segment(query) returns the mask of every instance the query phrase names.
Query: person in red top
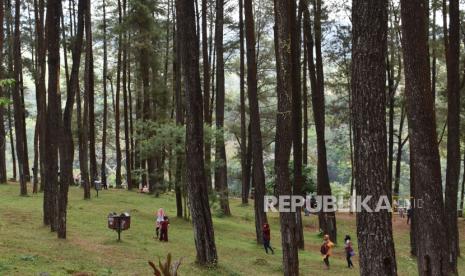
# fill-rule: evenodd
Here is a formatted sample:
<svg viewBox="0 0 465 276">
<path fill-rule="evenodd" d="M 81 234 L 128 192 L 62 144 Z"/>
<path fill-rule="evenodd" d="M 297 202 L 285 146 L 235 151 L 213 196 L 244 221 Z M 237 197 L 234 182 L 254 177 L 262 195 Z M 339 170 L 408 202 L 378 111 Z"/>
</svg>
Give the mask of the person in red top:
<svg viewBox="0 0 465 276">
<path fill-rule="evenodd" d="M 160 236 L 159 240 L 162 241 L 168 242 L 168 230 L 169 220 L 167 216 L 164 216 L 164 220 L 160 223 L 161 226 Z"/>
<path fill-rule="evenodd" d="M 274 253 L 274 251 L 270 244 L 271 235 L 270 234 L 270 228 L 268 223 L 265 223 L 263 226 L 263 244 L 266 252 L 268 255 L 268 249 L 270 249 L 272 253 L 273 255 Z"/>
</svg>

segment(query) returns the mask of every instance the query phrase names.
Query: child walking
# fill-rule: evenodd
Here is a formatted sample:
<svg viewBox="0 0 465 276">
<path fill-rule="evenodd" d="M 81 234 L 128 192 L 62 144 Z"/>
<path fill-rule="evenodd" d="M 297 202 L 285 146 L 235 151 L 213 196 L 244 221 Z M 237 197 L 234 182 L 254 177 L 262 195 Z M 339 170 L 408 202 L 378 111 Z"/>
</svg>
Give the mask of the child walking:
<svg viewBox="0 0 465 276">
<path fill-rule="evenodd" d="M 334 247 L 334 243 L 332 242 L 331 241 L 329 235 L 324 235 L 323 242 L 322 247 L 321 245 L 320 253 L 322 254 L 324 263 L 325 263 L 327 270 L 330 267 L 329 258 L 332 254 L 332 248 Z"/>
<path fill-rule="evenodd" d="M 268 249 L 270 249 L 273 255 L 274 253 L 274 251 L 270 244 L 271 235 L 270 234 L 270 228 L 268 223 L 265 223 L 263 226 L 263 244 L 267 255 L 268 253 Z"/>
<path fill-rule="evenodd" d="M 160 239 L 158 240 L 168 242 L 168 231 L 169 219 L 166 215 L 161 223 L 161 227 Z"/>
<path fill-rule="evenodd" d="M 352 268 L 354 267 L 352 261 L 351 262 L 351 257 L 355 255 L 355 254 L 351 240 L 351 237 L 348 235 L 346 235 L 344 240 L 345 242 L 344 246 L 346 253 L 346 258 L 348 266 L 348 268 Z"/>
</svg>

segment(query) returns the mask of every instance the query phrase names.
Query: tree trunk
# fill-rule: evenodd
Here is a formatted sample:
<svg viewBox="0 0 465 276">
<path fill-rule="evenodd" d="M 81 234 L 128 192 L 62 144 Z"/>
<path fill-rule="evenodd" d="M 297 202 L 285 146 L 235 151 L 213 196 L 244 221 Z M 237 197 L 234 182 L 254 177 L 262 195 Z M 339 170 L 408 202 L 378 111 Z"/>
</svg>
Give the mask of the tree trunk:
<svg viewBox="0 0 465 276">
<path fill-rule="evenodd" d="M 75 99 L 78 94 L 79 72 L 83 42 L 84 26 L 84 15 L 89 7 L 89 2 L 86 0 L 79 0 L 78 7 L 78 23 L 76 36 L 72 51 L 72 59 L 73 61 L 67 94 L 67 99 L 63 117 L 63 135 L 60 147 L 60 166 L 61 170 L 60 181 L 60 188 L 58 210 L 58 237 L 65 239 L 67 231 L 66 231 L 68 192 L 69 185 L 74 182 L 73 174 L 74 152 L 74 147 L 72 127 L 72 122 L 73 108 Z"/>
<path fill-rule="evenodd" d="M 244 35 L 243 4 L 244 0 L 239 0 L 239 23 L 240 57 L 240 70 L 239 74 L 240 80 L 240 116 L 241 124 L 240 126 L 241 130 L 240 137 L 240 158 L 241 166 L 242 194 L 241 192 L 242 200 L 242 204 L 248 204 L 249 186 L 250 182 L 248 178 L 246 173 L 247 169 L 246 157 L 247 153 L 247 144 L 246 115 L 245 108 L 246 110 L 245 101 L 245 54 Z"/>
<path fill-rule="evenodd" d="M 124 125 L 125 143 L 126 165 L 126 179 L 128 190 L 130 190 L 133 188 L 132 183 L 132 170 L 131 165 L 132 161 L 131 157 L 130 136 L 129 129 L 130 131 L 129 118 L 129 99 L 127 87 L 127 75 L 128 53 L 128 39 L 126 31 L 123 36 L 123 64 L 122 68 L 123 72 L 122 85 L 123 83 L 123 92 L 124 114 Z M 126 0 L 123 0 L 123 16 L 126 17 Z"/>
<path fill-rule="evenodd" d="M 352 115 L 354 123 L 355 168 L 355 183 L 357 194 L 362 200 L 369 196 L 373 197 L 367 204 L 374 212 L 367 210 L 363 208 L 357 212 L 357 232 L 360 255 L 360 275 L 397 275 L 397 270 L 390 210 L 375 210 L 377 203 L 381 200 L 391 200 L 391 187 L 386 163 L 387 159 L 386 145 L 387 141 L 386 128 L 386 100 L 385 85 L 386 81 L 387 27 L 388 2 L 384 1 L 354 0 L 352 17 L 353 21 L 352 76 Z"/>
<path fill-rule="evenodd" d="M 445 199 L 445 208 L 447 228 L 447 237 L 449 252 L 449 269 L 451 273 L 457 274 L 457 257 L 459 254 L 459 240 L 457 220 L 457 204 L 458 186 L 460 170 L 460 75 L 459 71 L 460 53 L 460 25 L 459 4 L 459 0 L 450 0 L 449 3 L 449 25 L 448 47 L 446 50 L 447 76 L 447 92 L 448 104 L 447 125 L 448 129 L 447 140 L 447 163 L 446 176 Z"/>
<path fill-rule="evenodd" d="M 401 115 L 398 132 L 398 142 L 396 162 L 395 174 L 394 185 L 393 195 L 395 196 L 399 196 L 400 181 L 401 167 L 402 155 L 403 147 L 407 141 L 408 137 L 404 140 L 402 139 L 403 127 L 405 119 L 405 108 L 406 107 L 402 106 L 401 111 Z"/>
<path fill-rule="evenodd" d="M 312 86 L 312 102 L 317 141 L 317 153 L 318 157 L 317 174 L 317 195 L 327 196 L 331 195 L 331 189 L 329 181 L 325 140 L 325 113 L 324 78 L 321 48 L 321 4 L 322 6 L 321 0 L 314 0 L 315 14 L 315 22 L 314 26 L 315 30 L 315 44 L 316 62 L 315 66 L 309 64 L 310 67 L 314 67 L 314 69 L 310 69 L 310 74 L 316 77 L 311 76 L 314 80 L 315 84 L 314 85 L 315 91 Z M 337 242 L 337 233 L 335 212 L 319 212 L 319 226 L 325 234 L 328 234 L 333 241 Z M 312 44 L 308 49 L 309 62 L 313 63 L 313 50 L 313 42 L 308 41 Z M 312 37 L 310 33 L 308 37 Z"/>
<path fill-rule="evenodd" d="M 293 73 L 294 65 L 293 65 L 296 46 L 292 43 L 296 41 L 294 31 L 296 19 L 296 6 L 295 1 L 286 1 L 274 0 L 275 22 L 275 45 L 277 76 L 277 86 L 278 108 L 276 129 L 275 156 L 275 163 L 276 185 L 278 196 L 287 196 L 292 195 L 292 185 L 290 181 L 289 163 L 292 144 L 293 118 L 292 114 L 293 92 Z M 280 215 L 282 247 L 283 253 L 283 265 L 284 275 L 299 275 L 299 269 L 298 246 L 296 239 L 296 221 L 294 213 L 286 212 L 281 212 Z"/>
<path fill-rule="evenodd" d="M 252 157 L 252 174 L 253 184 L 255 182 L 254 193 L 255 226 L 257 243 L 261 244 L 263 240 L 262 226 L 268 222 L 266 214 L 264 210 L 264 197 L 266 193 L 264 168 L 263 163 L 263 153 L 262 138 L 260 118 L 260 110 L 258 98 L 257 77 L 256 45 L 255 38 L 255 26 L 253 10 L 253 4 L 252 0 L 244 0 L 245 28 L 247 54 L 247 83 L 249 107 L 250 121 L 249 133 L 250 137 L 249 147 L 251 147 Z"/>
<path fill-rule="evenodd" d="M 210 37 L 208 37 L 207 30 L 207 20 L 208 22 L 207 13 L 207 0 L 202 0 L 202 45 L 203 65 L 202 63 L 203 71 L 203 91 L 204 89 L 203 102 L 204 106 L 203 111 L 206 124 L 211 127 L 212 123 L 212 119 L 210 109 L 210 78 L 211 80 L 210 72 L 211 60 L 212 54 L 209 55 L 208 42 L 209 40 L 211 48 L 213 33 L 210 28 Z M 211 141 L 207 136 L 204 142 L 205 146 L 205 162 L 207 183 L 209 190 L 212 186 L 211 171 Z M 212 22 L 210 26 L 212 28 L 213 24 Z"/>
<path fill-rule="evenodd" d="M 176 0 L 178 30 L 180 31 L 182 39 L 181 49 L 182 57 L 182 68 L 185 80 L 187 111 L 186 134 L 187 185 L 189 200 L 189 204 L 194 230 L 194 237 L 197 254 L 197 262 L 201 265 L 215 265 L 218 261 L 217 252 L 215 242 L 213 226 L 210 209 L 203 156 L 203 129 L 202 98 L 199 67 L 199 47 L 196 36 L 195 25 L 194 3 L 191 1 Z"/>
<path fill-rule="evenodd" d="M 13 92 L 14 119 L 16 139 L 16 150 L 17 154 L 20 184 L 20 193 L 23 197 L 27 195 L 27 178 L 28 172 L 26 171 L 25 148 L 24 144 L 25 142 L 25 135 L 23 124 L 24 112 L 21 92 L 22 88 L 21 75 L 22 68 L 21 53 L 21 48 L 20 17 L 21 5 L 20 0 L 16 0 L 15 5 L 15 15 L 13 51 L 14 61 L 14 76 L 15 82 Z"/>
<path fill-rule="evenodd" d="M 8 74 L 9 78 L 14 78 L 13 59 L 14 52 L 13 49 L 14 45 L 13 28 L 13 24 L 12 7 L 11 0 L 8 0 L 6 4 L 6 24 L 7 30 L 6 28 L 8 43 Z M 8 127 L 11 153 L 13 172 L 13 178 L 16 182 L 17 178 L 17 165 L 15 145 L 14 141 L 13 126 L 13 118 L 12 120 L 13 113 L 11 109 L 11 104 L 8 104 L 8 108 L 7 112 L 8 116 Z M 12 101 L 13 92 L 14 88 L 9 88 L 9 97 Z"/>
<path fill-rule="evenodd" d="M 173 38 L 173 54 L 174 52 L 173 61 L 173 78 L 174 90 L 176 109 L 176 124 L 179 128 L 184 125 L 184 109 L 183 107 L 184 99 L 182 95 L 182 83 L 181 60 L 181 53 L 180 49 L 181 43 L 181 34 L 179 30 L 174 27 Z M 181 218 L 183 217 L 182 190 L 182 180 L 185 157 L 182 150 L 179 147 L 183 140 L 179 139 L 175 142 L 177 143 L 176 152 L 175 151 L 176 157 L 175 184 L 175 191 L 176 203 L 177 217 Z"/>
<path fill-rule="evenodd" d="M 413 171 L 415 198 L 422 201 L 422 208 L 414 208 L 415 224 L 422 227 L 415 227 L 416 256 L 417 255 L 419 275 L 447 275 L 448 267 L 446 224 L 442 194 L 440 162 L 437 142 L 436 125 L 431 88 L 427 31 L 428 22 L 427 13 L 428 7 L 423 0 L 401 0 L 401 13 L 403 37 L 403 50 L 405 66 L 405 88 L 407 107 L 407 113 L 409 129 L 410 148 L 414 161 L 411 167 Z"/>
<path fill-rule="evenodd" d="M 303 195 L 302 187 L 303 189 L 302 160 L 303 159 L 302 152 L 302 102 L 301 87 L 301 59 L 301 36 L 302 16 L 302 12 L 305 5 L 305 0 L 300 0 L 299 4 L 297 20 L 293 17 L 291 17 L 292 30 L 293 34 L 291 37 L 291 43 L 293 48 L 292 55 L 293 68 L 292 81 L 293 103 L 292 101 L 293 115 L 292 114 L 293 122 L 293 171 L 294 175 L 293 192 L 294 195 Z M 304 241 L 302 217 L 302 208 L 297 206 L 295 215 L 296 217 L 296 241 L 300 249 L 304 249 Z"/>
<path fill-rule="evenodd" d="M 61 132 L 61 99 L 59 83 L 60 73 L 60 27 L 61 1 L 54 0 L 47 1 L 46 31 L 45 35 L 46 39 L 46 46 L 48 50 L 48 97 L 47 118 L 45 147 L 46 153 L 45 157 L 46 171 L 46 179 L 49 190 L 50 225 L 52 231 L 57 230 L 58 222 L 58 197 L 59 174 L 58 153 L 60 141 L 60 135 L 56 134 Z"/>
<path fill-rule="evenodd" d="M 7 183 L 6 162 L 6 158 L 5 154 L 6 154 L 5 148 L 6 142 L 6 134 L 4 124 L 4 107 L 2 104 L 0 107 L 0 184 Z M 4 2 L 0 3 L 0 49 L 3 49 L 4 42 L 4 31 L 3 27 L 4 19 Z M 4 79 L 3 65 L 0 68 L 0 79 Z M 3 54 L 3 50 L 0 53 L 0 64 L 4 64 Z M 0 97 L 4 97 L 3 90 L 0 86 Z"/>
<path fill-rule="evenodd" d="M 459 216 L 462 217 L 463 217 L 464 209 L 463 211 L 464 206 L 465 192 L 465 152 L 464 154 L 464 171 L 463 173 L 462 184 L 460 198 L 460 206 L 459 210 L 460 210 Z"/>
<path fill-rule="evenodd" d="M 102 77 L 103 87 L 103 111 L 102 144 L 102 148 L 101 171 L 101 181 L 102 187 L 108 187 L 107 181 L 106 168 L 106 149 L 107 137 L 108 115 L 108 103 L 107 96 L 108 98 L 107 85 L 108 69 L 107 46 L 107 31 L 106 8 L 106 1 L 102 0 L 103 20 L 102 26 L 103 30 L 103 73 Z"/>
<path fill-rule="evenodd" d="M 121 74 L 122 52 L 122 34 L 120 31 L 118 36 L 117 69 L 116 89 L 115 100 L 115 112 L 114 110 L 115 116 L 115 137 L 116 159 L 116 188 L 121 188 L 122 183 L 121 168 L 122 158 L 120 142 L 120 104 Z M 122 23 L 122 11 L 121 0 L 118 0 L 118 24 L 121 25 Z"/>
<path fill-rule="evenodd" d="M 224 72 L 223 26 L 224 22 L 224 0 L 216 0 L 216 14 L 215 45 L 217 54 L 216 67 L 216 110 L 215 114 L 216 122 L 216 129 L 218 133 L 216 133 L 215 156 L 215 190 L 219 193 L 220 201 L 220 207 L 224 214 L 227 216 L 231 215 L 229 204 L 228 193 L 227 168 L 227 163 L 224 136 L 224 113 L 225 95 Z"/>
<path fill-rule="evenodd" d="M 93 40 L 92 30 L 91 7 L 91 0 L 88 4 L 88 8 L 86 11 L 86 54 L 89 60 L 88 67 L 87 76 L 88 102 L 89 119 L 88 123 L 89 135 L 89 150 L 90 184 L 92 188 L 95 182 L 98 178 L 96 155 L 95 138 L 96 140 L 95 127 L 95 108 L 94 75 Z"/>
</svg>

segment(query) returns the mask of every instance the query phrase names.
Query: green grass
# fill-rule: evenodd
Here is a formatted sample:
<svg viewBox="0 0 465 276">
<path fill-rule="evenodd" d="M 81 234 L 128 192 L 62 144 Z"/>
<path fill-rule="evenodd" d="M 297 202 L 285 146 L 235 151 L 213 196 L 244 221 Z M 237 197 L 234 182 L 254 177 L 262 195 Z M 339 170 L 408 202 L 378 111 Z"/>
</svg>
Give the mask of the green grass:
<svg viewBox="0 0 465 276">
<path fill-rule="evenodd" d="M 42 271 L 54 275 L 150 275 L 151 270 L 146 261 L 165 257 L 170 251 L 175 259 L 182 258 L 180 275 L 282 275 L 282 253 L 280 249 L 279 227 L 277 214 L 270 214 L 270 223 L 272 230 L 272 245 L 277 248 L 276 255 L 266 255 L 262 247 L 256 245 L 252 206 L 241 206 L 240 200 L 231 199 L 232 217 L 222 218 L 214 217 L 215 235 L 219 258 L 219 266 L 214 269 L 202 269 L 195 264 L 195 253 L 192 228 L 189 222 L 175 217 L 175 198 L 170 193 L 159 198 L 120 190 L 101 191 L 100 197 L 87 201 L 82 200 L 82 191 L 76 187 L 70 188 L 68 220 L 68 240 L 58 240 L 55 235 L 42 225 L 42 194 L 25 197 L 18 196 L 19 188 L 16 184 L 0 185 L 0 275 L 39 275 Z M 319 251 L 320 241 L 317 231 L 317 221 L 315 216 L 304 217 L 306 249 L 299 254 L 301 275 L 328 275 L 324 269 Z M 409 242 L 408 229 L 403 222 L 395 219 L 394 226 L 399 275 L 416 275 L 416 263 L 409 253 Z M 107 228 L 106 221 L 107 214 L 112 211 L 130 211 L 132 218 L 131 229 L 122 234 L 122 242 L 116 242 L 117 234 Z M 170 217 L 169 243 L 162 243 L 153 239 L 154 213 L 160 207 L 164 208 Z M 356 269 L 350 270 L 346 268 L 343 247 L 338 246 L 331 260 L 331 275 L 359 275 L 357 257 L 353 258 Z M 345 234 L 350 234 L 355 241 L 355 216 L 338 215 L 339 244 Z M 461 274 L 465 274 L 465 261 L 460 258 L 459 269 Z M 460 219 L 460 232 L 464 234 L 465 226 L 464 221 Z M 462 235 L 461 251 L 465 253 L 465 241 Z"/>
</svg>

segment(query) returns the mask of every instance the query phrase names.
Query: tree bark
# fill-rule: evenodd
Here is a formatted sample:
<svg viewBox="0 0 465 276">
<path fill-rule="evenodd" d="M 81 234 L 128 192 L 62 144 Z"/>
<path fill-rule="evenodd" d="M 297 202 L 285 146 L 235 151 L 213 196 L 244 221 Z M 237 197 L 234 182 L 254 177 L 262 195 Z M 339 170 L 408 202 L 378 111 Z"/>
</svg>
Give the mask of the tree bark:
<svg viewBox="0 0 465 276">
<path fill-rule="evenodd" d="M 181 128 L 184 124 L 184 106 L 183 108 L 184 99 L 182 93 L 182 83 L 181 60 L 181 53 L 180 49 L 181 41 L 181 34 L 179 30 L 175 27 L 173 27 L 174 31 L 173 34 L 174 38 L 173 45 L 173 76 L 174 90 L 176 109 L 176 125 Z M 183 140 L 179 139 L 177 141 L 176 153 L 175 186 L 176 207 L 177 213 L 177 217 L 181 218 L 183 217 L 182 188 L 182 182 L 183 170 L 185 161 L 185 157 L 182 150 L 178 148 L 182 141 Z"/>
<path fill-rule="evenodd" d="M 404 123 L 406 114 L 405 113 L 405 108 L 406 107 L 402 106 L 401 111 L 401 115 L 398 132 L 397 152 L 396 163 L 395 173 L 394 186 L 393 195 L 395 196 L 399 196 L 400 180 L 401 167 L 402 155 L 403 147 L 408 138 L 408 137 L 403 140 L 402 136 Z"/>
<path fill-rule="evenodd" d="M 250 136 L 249 147 L 251 147 L 252 159 L 252 182 L 255 183 L 253 196 L 254 198 L 255 224 L 257 243 L 261 244 L 263 240 L 262 226 L 268 222 L 266 214 L 264 210 L 264 197 L 266 193 L 264 168 L 263 163 L 263 153 L 262 138 L 260 116 L 260 108 L 258 98 L 257 75 L 256 47 L 255 36 L 255 26 L 253 10 L 253 4 L 252 0 L 244 0 L 245 28 L 246 42 L 247 54 L 246 52 L 247 62 L 247 84 L 250 120 L 249 135 Z"/>
<path fill-rule="evenodd" d="M 326 196 L 331 195 L 331 190 L 328 173 L 326 148 L 325 139 L 325 107 L 324 84 L 324 77 L 322 56 L 321 49 L 321 32 L 322 0 L 314 0 L 315 16 L 314 28 L 315 30 L 315 62 L 315 72 L 311 69 L 309 74 L 315 74 L 315 91 L 312 87 L 312 102 L 317 141 L 317 153 L 318 157 L 317 172 L 317 194 L 319 195 Z M 321 211 L 319 214 L 319 226 L 325 234 L 328 234 L 333 241 L 337 242 L 337 237 L 336 218 L 334 212 L 327 212 Z M 313 63 L 313 55 L 309 53 L 313 47 L 309 47 L 308 51 L 309 55 L 309 62 Z"/>
<path fill-rule="evenodd" d="M 216 133 L 215 156 L 215 190 L 219 193 L 220 201 L 220 207 L 223 213 L 227 216 L 231 215 L 229 204 L 228 193 L 227 168 L 227 162 L 224 137 L 224 113 L 225 95 L 224 72 L 224 57 L 223 36 L 224 14 L 224 0 L 216 0 L 216 9 L 215 44 L 217 54 L 216 67 L 216 107 L 215 111 L 216 125 L 216 129 L 218 133 Z"/>
<path fill-rule="evenodd" d="M 352 14 L 353 25 L 352 72 L 352 114 L 354 125 L 355 164 L 355 184 L 358 196 L 363 200 L 369 196 L 373 196 L 367 205 L 375 212 L 370 212 L 364 208 L 357 212 L 357 232 L 360 255 L 360 275 L 397 275 L 397 270 L 390 210 L 384 210 L 376 211 L 376 204 L 383 199 L 391 201 L 391 186 L 389 180 L 389 174 L 386 162 L 387 158 L 386 146 L 387 142 L 386 123 L 386 96 L 385 89 L 386 77 L 387 35 L 388 3 L 384 1 L 354 0 Z"/>
<path fill-rule="evenodd" d="M 0 184 L 7 183 L 6 162 L 6 153 L 5 149 L 6 141 L 6 135 L 4 123 L 4 106 L 0 104 Z M 4 20 L 4 0 L 0 4 L 0 49 L 3 49 L 0 52 L 0 64 L 4 64 L 3 54 L 4 38 L 4 30 L 3 26 Z M 0 66 L 0 79 L 4 78 L 3 66 Z M 0 87 L 0 97 L 4 97 L 3 88 Z"/>
<path fill-rule="evenodd" d="M 277 88 L 278 106 L 276 130 L 275 151 L 275 163 L 276 185 L 278 196 L 287 196 L 292 195 L 292 185 L 290 181 L 289 163 L 292 144 L 293 118 L 292 114 L 293 92 L 293 72 L 295 67 L 293 55 L 297 46 L 292 43 L 296 41 L 294 31 L 296 19 L 296 6 L 295 1 L 286 1 L 274 0 L 275 24 L 275 46 L 277 73 Z M 283 253 L 283 265 L 284 275 L 299 275 L 298 245 L 296 241 L 296 224 L 295 213 L 285 212 L 281 212 L 280 215 L 282 247 Z"/>
<path fill-rule="evenodd" d="M 23 102 L 21 94 L 22 87 L 21 76 L 22 67 L 21 54 L 21 43 L 20 20 L 21 4 L 20 0 L 16 0 L 15 5 L 14 41 L 13 41 L 14 71 L 14 78 L 15 82 L 12 96 L 14 109 L 14 117 L 16 140 L 16 148 L 18 163 L 20 186 L 20 193 L 23 197 L 27 195 L 27 179 L 28 171 L 25 171 L 27 159 L 25 159 L 26 155 L 25 150 L 25 134 L 23 125 L 24 115 Z"/>
<path fill-rule="evenodd" d="M 122 52 L 122 34 L 120 31 L 118 36 L 117 65 L 117 74 L 116 85 L 115 104 L 114 102 L 115 108 L 115 137 L 116 159 L 116 188 L 121 188 L 122 183 L 121 168 L 122 158 L 120 142 L 120 106 L 121 74 Z M 121 25 L 122 23 L 122 9 L 121 0 L 118 0 L 118 24 Z"/>
<path fill-rule="evenodd" d="M 46 179 L 49 190 L 50 225 L 52 231 L 56 231 L 58 224 L 58 197 L 59 174 L 58 153 L 60 141 L 60 137 L 61 127 L 61 99 L 59 83 L 60 73 L 60 27 L 61 1 L 55 0 L 48 0 L 47 5 L 46 27 L 45 30 L 46 44 L 48 51 L 48 98 L 47 115 L 46 138 L 45 142 L 46 158 L 45 162 L 46 166 Z"/>
<path fill-rule="evenodd" d="M 245 60 L 244 29 L 244 25 L 243 12 L 244 14 L 243 4 L 244 0 L 239 0 L 239 23 L 240 57 L 240 70 L 239 74 L 240 80 L 240 113 L 241 119 L 240 148 L 241 173 L 242 187 L 242 204 L 248 204 L 248 200 L 250 185 L 249 187 L 250 181 L 247 174 L 247 165 L 246 161 L 247 149 L 247 132 L 246 119 L 245 92 Z"/>
<path fill-rule="evenodd" d="M 446 51 L 447 77 L 447 92 L 448 104 L 447 125 L 448 129 L 447 140 L 447 163 L 446 176 L 445 199 L 445 208 L 447 228 L 447 237 L 449 252 L 449 268 L 451 273 L 457 274 L 457 257 L 459 254 L 459 240 L 457 220 L 457 204 L 458 186 L 460 170 L 460 75 L 459 71 L 460 53 L 460 25 L 459 4 L 459 0 L 449 0 L 449 22 L 448 47 Z"/>
<path fill-rule="evenodd" d="M 187 110 L 186 123 L 186 136 L 187 186 L 189 199 L 189 203 L 194 229 L 194 237 L 197 254 L 197 262 L 201 265 L 215 265 L 218 261 L 218 257 L 215 242 L 213 226 L 208 197 L 208 191 L 205 174 L 203 144 L 203 129 L 202 98 L 199 67 L 199 47 L 195 27 L 194 3 L 191 1 L 176 0 L 178 30 L 181 32 L 181 38 L 182 68 L 185 81 Z"/>
<path fill-rule="evenodd" d="M 130 134 L 129 129 L 130 131 L 129 118 L 129 99 L 127 85 L 127 75 L 128 53 L 128 37 L 126 32 L 124 32 L 123 37 L 123 67 L 122 65 L 123 75 L 122 81 L 123 87 L 124 119 L 125 148 L 126 160 L 126 179 L 128 190 L 130 190 L 133 188 L 132 181 L 132 169 L 131 165 L 132 161 L 130 142 Z M 127 16 L 126 15 L 126 11 L 127 1 L 123 0 L 123 17 Z"/>
<path fill-rule="evenodd" d="M 106 149 L 107 137 L 108 115 L 108 101 L 107 96 L 108 98 L 107 86 L 108 68 L 107 45 L 107 30 L 106 7 L 106 1 L 102 0 L 103 21 L 102 25 L 103 31 L 103 73 L 102 77 L 103 87 L 103 122 L 102 133 L 102 148 L 101 171 L 101 179 L 102 187 L 107 187 L 106 162 Z"/>
<path fill-rule="evenodd" d="M 202 0 L 201 6 L 202 12 L 202 48 L 203 62 L 202 66 L 203 70 L 203 102 L 204 106 L 203 111 L 206 124 L 211 127 L 212 123 L 212 119 L 210 109 L 210 78 L 211 80 L 210 71 L 211 61 L 210 59 L 212 55 L 209 55 L 208 42 L 209 40 L 211 45 L 212 41 L 213 33 L 211 29 L 209 38 L 207 32 L 207 8 L 208 10 L 207 1 L 209 0 Z M 209 189 L 212 187 L 211 170 L 211 142 L 208 138 L 204 140 L 205 147 L 205 162 L 207 182 Z M 209 25 L 212 29 L 213 24 Z"/>
<path fill-rule="evenodd" d="M 431 88 L 427 30 L 428 21 L 427 14 L 428 7 L 425 0 L 401 0 L 401 13 L 403 37 L 403 51 L 405 66 L 405 88 L 407 103 L 407 113 L 409 129 L 410 148 L 414 161 L 411 167 L 414 177 L 414 183 L 415 199 L 422 200 L 422 208 L 414 208 L 415 224 L 421 227 L 415 227 L 415 238 L 419 275 L 447 275 L 448 267 L 446 224 L 442 194 L 440 162 L 437 140 L 436 125 Z"/>
</svg>

